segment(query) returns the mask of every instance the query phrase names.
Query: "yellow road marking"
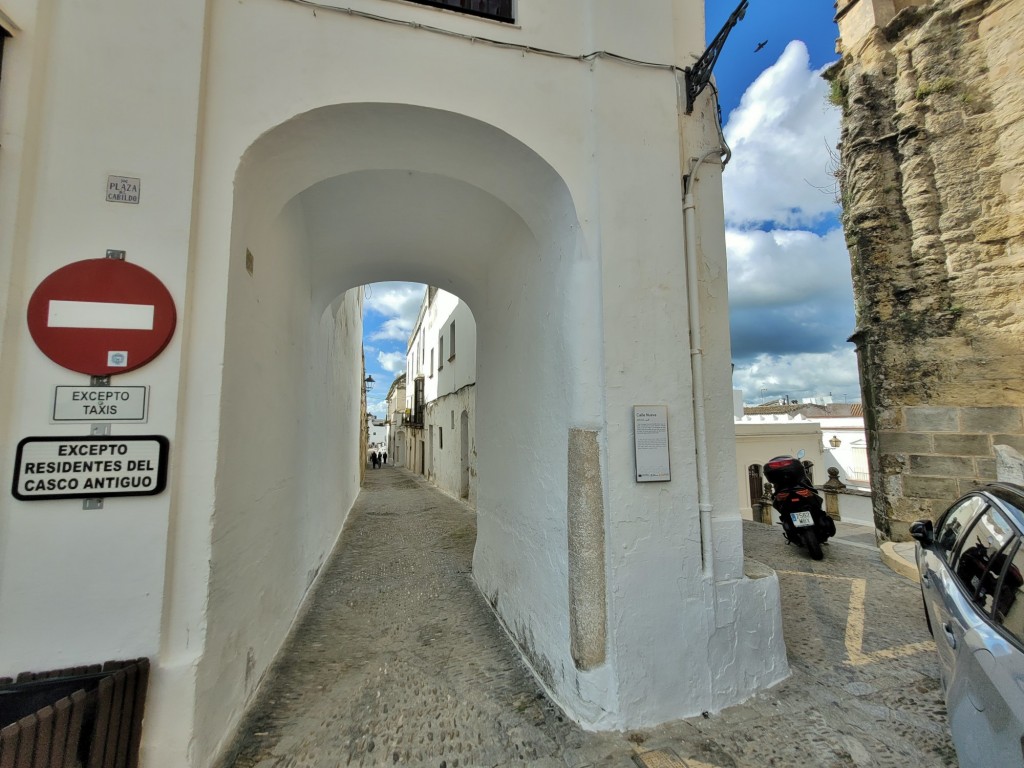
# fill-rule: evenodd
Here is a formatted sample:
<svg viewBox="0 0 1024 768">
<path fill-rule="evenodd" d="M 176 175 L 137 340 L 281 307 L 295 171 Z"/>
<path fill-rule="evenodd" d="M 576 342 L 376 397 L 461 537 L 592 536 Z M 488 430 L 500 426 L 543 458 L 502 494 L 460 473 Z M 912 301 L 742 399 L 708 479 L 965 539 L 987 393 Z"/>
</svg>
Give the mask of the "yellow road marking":
<svg viewBox="0 0 1024 768">
<path fill-rule="evenodd" d="M 694 758 L 681 759 L 672 749 L 663 749 L 644 751 L 634 748 L 633 761 L 641 768 L 721 768 L 718 766 L 707 763 Z"/>
<path fill-rule="evenodd" d="M 846 664 L 850 666 L 860 666 L 876 662 L 891 660 L 931 650 L 931 643 L 925 642 L 909 644 L 867 653 L 863 652 L 863 644 L 866 610 L 865 606 L 867 579 L 804 572 L 779 570 L 778 573 L 782 574 L 848 581 L 851 583 L 851 589 L 846 629 L 844 641 L 849 659 Z"/>
</svg>

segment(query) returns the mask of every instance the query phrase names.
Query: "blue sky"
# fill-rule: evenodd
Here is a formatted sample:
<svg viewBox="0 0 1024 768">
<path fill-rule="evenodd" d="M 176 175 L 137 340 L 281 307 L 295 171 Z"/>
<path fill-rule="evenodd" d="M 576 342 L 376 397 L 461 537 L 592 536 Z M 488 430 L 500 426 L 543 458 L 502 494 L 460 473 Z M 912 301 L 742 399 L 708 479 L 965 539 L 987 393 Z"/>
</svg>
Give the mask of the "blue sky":
<svg viewBox="0 0 1024 768">
<path fill-rule="evenodd" d="M 798 399 L 831 395 L 837 401 L 860 399 L 854 347 L 845 340 L 855 330 L 850 267 L 838 216 L 837 192 L 834 178 L 840 114 L 827 100 L 828 86 L 819 72 L 837 59 L 833 0 L 750 0 L 746 16 L 733 30 L 714 69 L 726 134 L 734 155 L 723 178 L 725 200 L 734 381 L 748 403 L 785 395 Z M 394 377 L 404 369 L 405 345 L 425 289 L 410 283 L 379 283 L 367 288 L 364 340 L 366 368 L 378 383 L 368 397 L 369 411 L 384 413 L 381 404 Z M 709 43 L 738 4 L 738 0 L 706 0 L 707 36 Z M 760 41 L 768 41 L 762 50 L 754 52 Z"/>
<path fill-rule="evenodd" d="M 838 59 L 834 44 L 839 32 L 833 20 L 835 11 L 832 0 L 750 0 L 744 19 L 733 29 L 714 71 L 724 118 L 736 107 L 747 88 L 766 68 L 777 60 L 791 41 L 800 39 L 808 50 L 810 68 L 818 69 Z M 711 41 L 738 5 L 738 0 L 706 0 L 706 40 Z M 760 41 L 768 41 L 762 51 L 754 52 Z"/>
<path fill-rule="evenodd" d="M 367 373 L 373 376 L 376 383 L 367 396 L 368 411 L 382 418 L 386 412 L 385 399 L 391 383 L 405 368 L 407 342 L 414 324 L 427 286 L 413 283 L 384 282 L 366 285 L 364 307 L 364 354 Z"/>
</svg>

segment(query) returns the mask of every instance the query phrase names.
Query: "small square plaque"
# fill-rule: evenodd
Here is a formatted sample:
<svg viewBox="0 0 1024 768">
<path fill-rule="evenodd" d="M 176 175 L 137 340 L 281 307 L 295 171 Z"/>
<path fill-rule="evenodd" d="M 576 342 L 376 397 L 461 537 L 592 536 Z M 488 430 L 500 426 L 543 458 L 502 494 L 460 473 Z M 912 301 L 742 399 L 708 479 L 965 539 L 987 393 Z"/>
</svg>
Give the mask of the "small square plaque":
<svg viewBox="0 0 1024 768">
<path fill-rule="evenodd" d="M 107 179 L 106 201 L 131 204 L 139 204 L 140 200 L 141 184 L 141 180 L 138 178 L 110 175 Z"/>
</svg>

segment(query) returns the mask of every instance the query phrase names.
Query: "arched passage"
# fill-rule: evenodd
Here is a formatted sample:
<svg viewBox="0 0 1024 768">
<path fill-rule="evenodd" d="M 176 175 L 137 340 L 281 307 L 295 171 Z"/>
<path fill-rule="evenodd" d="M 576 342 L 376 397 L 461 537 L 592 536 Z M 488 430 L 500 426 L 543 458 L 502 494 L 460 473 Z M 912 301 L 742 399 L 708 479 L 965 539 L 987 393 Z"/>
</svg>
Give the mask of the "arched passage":
<svg viewBox="0 0 1024 768">
<path fill-rule="evenodd" d="M 569 569 L 566 540 L 568 431 L 601 423 L 600 314 L 599 269 L 584 247 L 573 202 L 564 182 L 542 158 L 506 133 L 476 120 L 437 110 L 393 104 L 355 104 L 322 108 L 300 116 L 266 133 L 246 152 L 236 178 L 228 288 L 216 502 L 213 523 L 207 639 L 200 677 L 199 710 L 248 698 L 282 641 L 299 603 L 327 555 L 358 489 L 360 311 L 353 287 L 376 281 L 410 280 L 439 286 L 462 297 L 477 322 L 478 537 L 473 569 L 477 582 L 545 682 L 565 697 L 576 670 L 569 652 Z M 595 594 L 603 602 L 603 569 Z"/>
</svg>

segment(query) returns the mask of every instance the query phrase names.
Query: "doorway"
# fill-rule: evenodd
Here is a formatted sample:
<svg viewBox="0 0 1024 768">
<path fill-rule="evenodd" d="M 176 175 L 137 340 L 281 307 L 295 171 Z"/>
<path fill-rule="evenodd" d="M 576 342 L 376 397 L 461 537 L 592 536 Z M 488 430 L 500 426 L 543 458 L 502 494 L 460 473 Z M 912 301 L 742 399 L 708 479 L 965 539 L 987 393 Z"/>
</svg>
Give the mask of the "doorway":
<svg viewBox="0 0 1024 768">
<path fill-rule="evenodd" d="M 464 410 L 461 414 L 460 419 L 460 453 L 461 471 L 460 498 L 465 499 L 469 499 L 470 483 L 469 439 L 470 439 L 468 412 Z"/>
</svg>

